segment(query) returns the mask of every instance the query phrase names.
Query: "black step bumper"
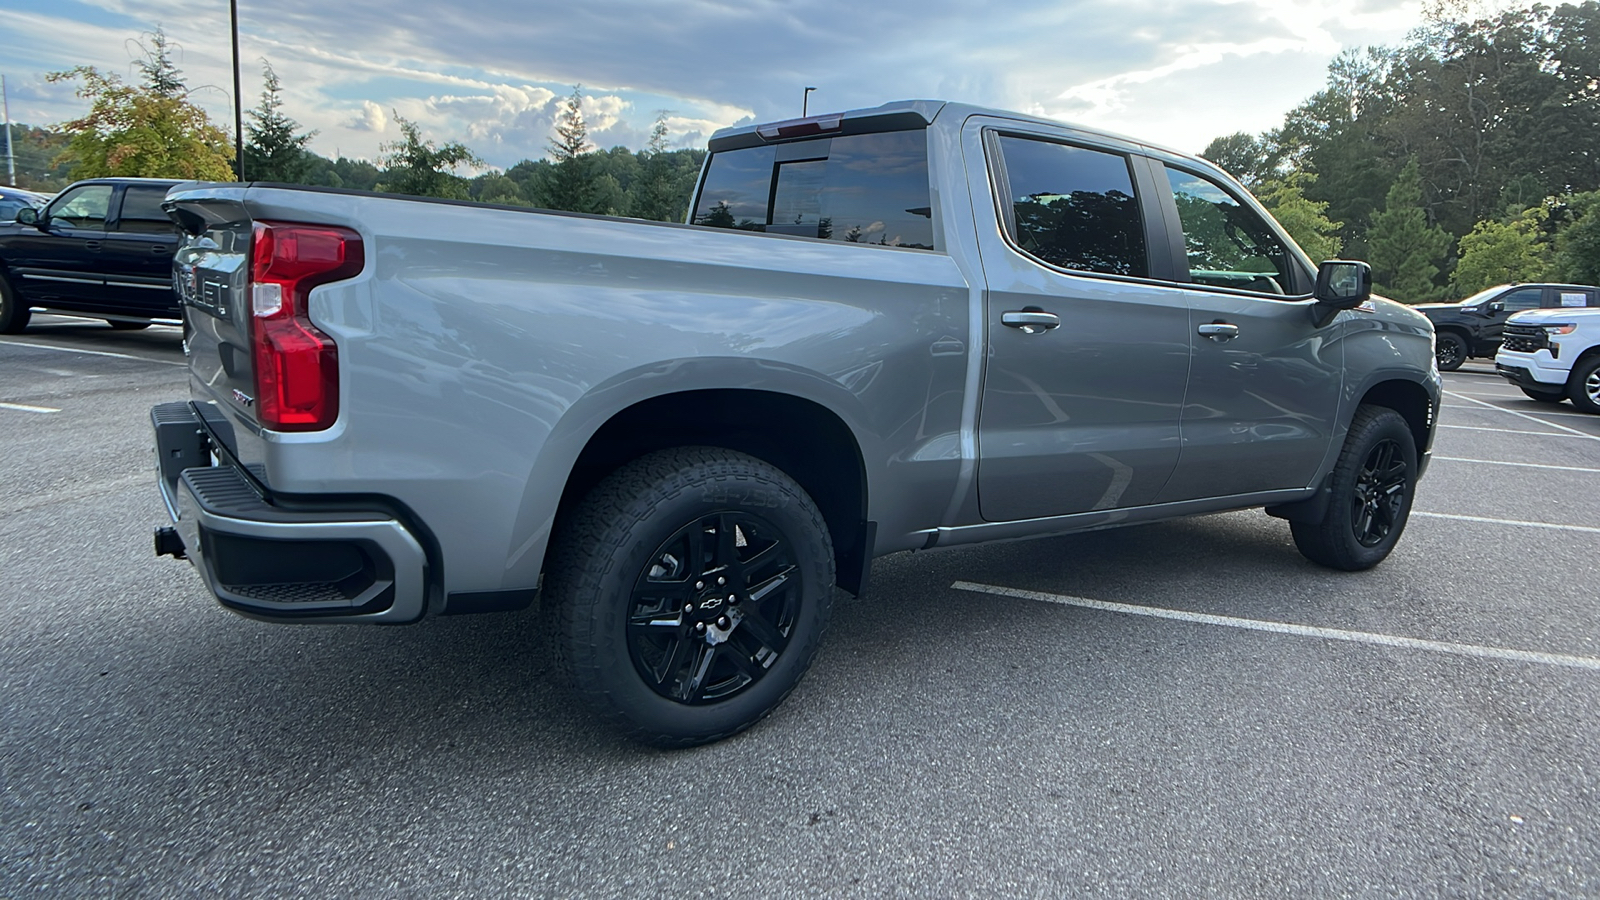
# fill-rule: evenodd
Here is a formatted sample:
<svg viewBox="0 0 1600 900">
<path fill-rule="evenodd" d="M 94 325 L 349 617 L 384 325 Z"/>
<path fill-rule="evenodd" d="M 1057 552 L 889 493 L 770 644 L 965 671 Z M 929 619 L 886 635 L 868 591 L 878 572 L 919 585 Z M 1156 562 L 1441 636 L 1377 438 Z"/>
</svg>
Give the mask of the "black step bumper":
<svg viewBox="0 0 1600 900">
<path fill-rule="evenodd" d="M 426 553 L 402 522 L 382 511 L 288 507 L 267 497 L 246 473 L 226 459 L 214 460 L 202 423 L 189 403 L 167 403 L 151 409 L 161 493 L 181 546 L 158 531 L 158 551 L 189 558 L 219 603 L 243 615 L 272 621 L 405 623 L 422 617 L 426 600 Z"/>
</svg>

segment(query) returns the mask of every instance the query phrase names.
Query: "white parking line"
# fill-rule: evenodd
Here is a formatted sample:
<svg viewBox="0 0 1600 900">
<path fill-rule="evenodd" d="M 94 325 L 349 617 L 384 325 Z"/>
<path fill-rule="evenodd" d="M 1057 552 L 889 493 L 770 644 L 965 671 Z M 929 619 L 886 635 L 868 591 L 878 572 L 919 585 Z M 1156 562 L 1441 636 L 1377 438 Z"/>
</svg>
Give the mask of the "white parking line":
<svg viewBox="0 0 1600 900">
<path fill-rule="evenodd" d="M 61 409 L 5 402 L 0 402 L 0 408 L 8 409 L 17 411 L 46 414 L 51 413 L 58 413 Z"/>
<path fill-rule="evenodd" d="M 1110 612 L 1249 630 L 1401 648 L 1426 650 L 1462 656 L 1513 661 L 1600 671 L 1600 659 L 1577 656 L 1426 640 L 1407 637 L 1207 614 L 1186 611 L 1109 602 L 967 582 L 957 581 L 952 584 L 953 589 Z"/>
<path fill-rule="evenodd" d="M 135 355 L 104 351 L 100 351 L 50 345 L 44 345 L 23 341 L 5 340 L 0 344 L 25 347 L 37 349 L 128 359 L 169 366 L 186 367 L 187 363 L 156 359 Z"/>
<path fill-rule="evenodd" d="M 1508 414 L 1569 433 L 1575 436 L 1600 441 L 1600 436 L 1591 434 L 1556 423 L 1543 420 L 1531 415 L 1514 410 L 1507 409 L 1446 390 L 1446 395 L 1459 397 L 1473 403 Z"/>
<path fill-rule="evenodd" d="M 1508 434 L 1567 438 L 1571 437 L 1600 438 L 1579 432 L 1570 434 L 1555 432 L 1543 432 L 1507 429 L 1477 426 L 1453 425 L 1440 423 L 1437 427 L 1445 429 L 1467 430 Z M 1557 427 L 1554 423 L 1542 423 Z"/>
<path fill-rule="evenodd" d="M 1414 516 L 1471 522 L 1526 527 L 1600 534 L 1600 527 L 1558 524 L 1531 521 L 1428 512 L 1412 510 L 1410 515 Z"/>
<path fill-rule="evenodd" d="M 1439 461 L 1456 462 L 1518 467 L 1563 471 L 1600 474 L 1600 468 L 1591 468 L 1517 462 L 1513 462 L 1438 456 L 1434 456 L 1432 460 Z"/>
<path fill-rule="evenodd" d="M 1571 417 L 1585 419 L 1600 425 L 1600 416 L 1577 412 L 1540 410 L 1537 415 L 1541 417 L 1549 416 Z M 1486 411 L 1476 406 L 1466 406 L 1450 404 L 1445 404 L 1441 407 L 1446 410 L 1469 411 L 1475 412 Z M 1502 407 L 1497 407 L 1492 411 L 1499 412 L 1511 412 L 1515 411 Z"/>
</svg>

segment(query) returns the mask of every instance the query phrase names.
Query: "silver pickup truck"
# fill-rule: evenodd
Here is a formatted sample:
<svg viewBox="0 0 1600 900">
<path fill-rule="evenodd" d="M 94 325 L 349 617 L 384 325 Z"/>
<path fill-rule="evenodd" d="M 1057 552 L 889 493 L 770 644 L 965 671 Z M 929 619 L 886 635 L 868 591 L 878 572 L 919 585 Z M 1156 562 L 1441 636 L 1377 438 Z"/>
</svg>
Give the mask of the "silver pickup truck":
<svg viewBox="0 0 1600 900">
<path fill-rule="evenodd" d="M 1096 529 L 1255 506 L 1286 520 L 1305 557 L 1349 571 L 1378 564 L 1401 536 L 1430 448 L 1441 389 L 1428 320 L 1370 294 L 1370 273 L 1362 262 L 1312 263 L 1245 191 L 1210 163 L 1114 135 L 967 105 L 915 101 L 716 133 L 687 224 L 669 224 L 273 185 L 211 185 L 174 190 L 165 206 L 186 235 L 173 268 L 187 323 L 192 397 L 152 409 L 162 492 L 175 527 L 157 529 L 157 551 L 190 560 L 221 604 L 252 618 L 295 623 L 410 623 L 434 616 L 527 608 L 538 599 L 577 690 L 633 737 L 668 746 L 713 741 L 756 723 L 795 687 L 818 647 L 835 587 L 860 594 L 879 554 Z"/>
</svg>

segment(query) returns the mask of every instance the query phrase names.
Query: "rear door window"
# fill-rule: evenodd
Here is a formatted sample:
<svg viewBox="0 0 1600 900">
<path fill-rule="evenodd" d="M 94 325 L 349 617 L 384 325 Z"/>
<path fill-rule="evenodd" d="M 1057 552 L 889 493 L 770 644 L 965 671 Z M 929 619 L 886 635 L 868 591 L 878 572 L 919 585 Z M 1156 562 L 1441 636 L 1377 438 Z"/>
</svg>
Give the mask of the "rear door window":
<svg viewBox="0 0 1600 900">
<path fill-rule="evenodd" d="M 175 225 L 160 206 L 167 192 L 166 186 L 142 185 L 130 185 L 126 187 L 116 230 L 126 233 L 169 235 L 174 233 Z"/>
<path fill-rule="evenodd" d="M 1001 136 L 998 140 L 1002 158 L 1009 216 L 1007 224 L 1016 247 L 1041 261 L 1063 269 L 1145 278 L 1149 272 L 1144 226 L 1127 157 L 1120 154 L 1050 141 L 1016 136 Z"/>
<path fill-rule="evenodd" d="M 925 130 L 912 130 L 831 137 L 713 153 L 691 222 L 697 225 L 914 249 L 934 249 Z"/>
</svg>

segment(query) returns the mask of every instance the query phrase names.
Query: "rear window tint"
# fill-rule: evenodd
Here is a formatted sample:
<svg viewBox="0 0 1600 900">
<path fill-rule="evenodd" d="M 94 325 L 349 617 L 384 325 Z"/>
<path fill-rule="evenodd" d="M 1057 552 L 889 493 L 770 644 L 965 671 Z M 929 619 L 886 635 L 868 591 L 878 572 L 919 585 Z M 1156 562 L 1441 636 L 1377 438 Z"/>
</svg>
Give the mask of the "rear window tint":
<svg viewBox="0 0 1600 900">
<path fill-rule="evenodd" d="M 828 240 L 918 249 L 934 249 L 925 131 L 917 130 L 842 136 L 714 153 L 691 221 L 697 225 L 803 236 Z"/>
</svg>

